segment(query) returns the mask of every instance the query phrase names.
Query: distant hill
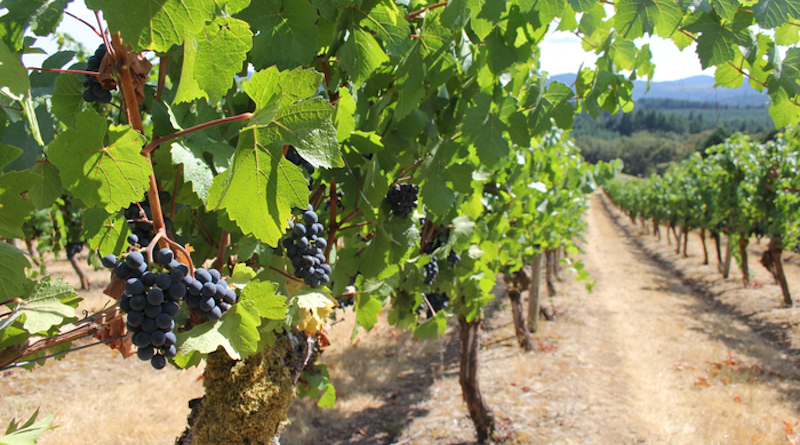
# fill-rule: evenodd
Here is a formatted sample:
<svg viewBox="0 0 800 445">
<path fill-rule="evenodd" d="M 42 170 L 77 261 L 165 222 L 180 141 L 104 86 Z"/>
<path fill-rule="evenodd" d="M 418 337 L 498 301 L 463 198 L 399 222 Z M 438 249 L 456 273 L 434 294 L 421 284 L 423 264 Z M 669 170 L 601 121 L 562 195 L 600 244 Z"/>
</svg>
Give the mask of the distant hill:
<svg viewBox="0 0 800 445">
<path fill-rule="evenodd" d="M 674 81 L 652 82 L 649 90 L 646 94 L 647 81 L 634 81 L 633 100 L 644 98 L 650 99 L 661 98 L 725 105 L 745 107 L 746 106 L 765 106 L 769 100 L 769 96 L 755 90 L 745 81 L 741 87 L 735 89 L 720 87 L 714 87 L 715 80 L 712 76 L 700 75 Z M 577 74 L 571 73 L 552 75 L 551 79 L 570 85 L 574 83 Z"/>
</svg>

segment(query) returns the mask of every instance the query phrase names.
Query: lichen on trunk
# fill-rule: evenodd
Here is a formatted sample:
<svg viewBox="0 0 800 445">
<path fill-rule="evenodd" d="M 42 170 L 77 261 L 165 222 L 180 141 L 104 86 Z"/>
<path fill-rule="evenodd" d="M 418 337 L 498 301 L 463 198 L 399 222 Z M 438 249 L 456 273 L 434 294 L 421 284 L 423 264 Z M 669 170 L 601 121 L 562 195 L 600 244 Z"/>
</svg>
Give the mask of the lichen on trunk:
<svg viewBox="0 0 800 445">
<path fill-rule="evenodd" d="M 190 427 L 191 445 L 269 445 L 289 422 L 287 416 L 288 410 L 295 396 L 295 389 L 291 366 L 295 353 L 286 337 L 277 340 L 274 346 L 261 353 L 252 355 L 242 360 L 233 360 L 221 349 L 208 355 L 204 373 L 205 397 L 196 419 Z"/>
</svg>

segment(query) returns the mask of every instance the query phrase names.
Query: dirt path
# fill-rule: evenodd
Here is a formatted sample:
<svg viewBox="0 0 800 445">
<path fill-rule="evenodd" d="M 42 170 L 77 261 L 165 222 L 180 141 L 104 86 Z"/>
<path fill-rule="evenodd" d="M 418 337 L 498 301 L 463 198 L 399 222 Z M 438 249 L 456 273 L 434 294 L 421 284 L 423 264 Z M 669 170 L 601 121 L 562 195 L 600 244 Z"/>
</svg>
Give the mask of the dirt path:
<svg viewBox="0 0 800 445">
<path fill-rule="evenodd" d="M 794 375 L 794 363 L 781 352 L 766 345 L 764 339 L 751 331 L 748 327 L 697 296 L 674 275 L 644 253 L 611 219 L 599 194 L 594 194 L 588 215 L 589 231 L 585 262 L 592 276 L 597 282 L 593 296 L 586 301 L 590 313 L 596 314 L 588 322 L 595 336 L 603 339 L 609 353 L 620 359 L 613 372 L 622 378 L 621 400 L 627 407 L 623 422 L 634 432 L 638 443 L 690 444 L 735 443 L 786 443 L 783 420 L 794 424 L 797 414 L 791 407 L 798 385 L 796 380 L 783 377 Z"/>
</svg>

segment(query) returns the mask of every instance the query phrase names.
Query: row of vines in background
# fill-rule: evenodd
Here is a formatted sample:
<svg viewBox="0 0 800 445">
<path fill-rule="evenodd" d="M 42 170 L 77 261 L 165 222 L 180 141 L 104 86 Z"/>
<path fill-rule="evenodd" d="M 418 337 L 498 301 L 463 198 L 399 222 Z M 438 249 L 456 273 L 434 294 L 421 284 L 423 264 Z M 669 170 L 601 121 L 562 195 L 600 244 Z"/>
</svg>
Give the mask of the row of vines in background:
<svg viewBox="0 0 800 445">
<path fill-rule="evenodd" d="M 679 5 L 667 0 L 622 0 L 607 10 L 602 1 L 453 0 L 446 2 L 374 0 L 338 1 L 162 0 L 145 9 L 135 0 L 85 0 L 96 16 L 79 18 L 97 38 L 98 49 L 63 48 L 38 67 L 23 67 L 20 54 L 36 51 L 36 38 L 51 35 L 64 15 L 65 0 L 4 1 L 8 13 L 0 18 L 0 106 L 0 237 L 31 240 L 30 223 L 41 250 L 86 245 L 91 266 L 115 268 L 107 294 L 120 303 L 76 319 L 76 290 L 60 280 L 34 275 L 29 255 L 8 243 L 0 243 L 1 284 L 9 311 L 0 316 L 0 367 L 37 366 L 52 354 L 62 357 L 76 340 L 93 336 L 121 353 L 183 368 L 206 362 L 206 397 L 193 403 L 193 414 L 181 443 L 256 443 L 279 435 L 294 394 L 318 398 L 320 406 L 331 407 L 336 390 L 316 361 L 325 345 L 326 320 L 337 305 L 352 305 L 357 322 L 352 335 L 373 327 L 384 309 L 390 323 L 423 339 L 443 334 L 449 317 L 456 317 L 461 334 L 461 388 L 480 443 L 488 440 L 496 429 L 492 411 L 480 392 L 477 371 L 482 316 L 499 271 L 524 288 L 519 271 L 529 264 L 535 277 L 542 252 L 577 252 L 587 192 L 616 174 L 619 164 L 587 165 L 565 134 L 579 108 L 593 115 L 631 110 L 631 80 L 653 75 L 649 46 L 636 47 L 634 40 L 647 34 L 671 38 L 681 49 L 694 40 L 703 66 L 718 66 L 718 82 L 732 86 L 746 78 L 770 93 L 772 119 L 781 126 L 800 120 L 795 47 L 783 59 L 777 46 L 797 43 L 797 13 L 787 1 L 762 0 L 746 10 L 733 1 Z M 598 57 L 597 69 L 583 68 L 573 86 L 551 81 L 537 69 L 538 48 L 547 31 L 575 32 Z M 50 222 L 71 216 L 81 228 L 73 235 L 66 220 L 44 234 L 36 212 L 48 212 Z M 262 374 L 260 382 L 238 382 L 233 375 Z M 248 413 L 229 403 L 234 396 L 248 399 Z M 585 279 L 580 263 L 569 258 L 575 272 Z M 539 313 L 529 310 L 529 330 Z"/>
<path fill-rule="evenodd" d="M 744 286 L 749 286 L 750 280 L 747 247 L 753 237 L 769 237 L 769 244 L 760 261 L 772 274 L 781 287 L 785 307 L 792 307 L 794 303 L 785 277 L 781 256 L 784 251 L 797 249 L 800 242 L 800 176 L 798 172 L 798 155 L 800 151 L 800 138 L 794 128 L 790 127 L 783 133 L 779 133 L 773 141 L 759 143 L 742 134 L 736 134 L 721 144 L 710 148 L 704 153 L 696 153 L 671 169 L 662 176 L 652 176 L 644 180 L 633 179 L 612 181 L 604 187 L 611 200 L 625 211 L 632 220 L 651 221 L 654 233 L 659 236 L 661 227 L 667 228 L 667 238 L 671 229 L 677 244 L 677 251 L 687 255 L 686 248 L 689 231 L 699 229 L 704 251 L 704 264 L 709 262 L 706 233 L 715 241 L 715 249 L 720 272 L 727 278 L 733 256 L 739 262 Z M 727 236 L 727 246 L 723 255 L 721 236 Z"/>
</svg>

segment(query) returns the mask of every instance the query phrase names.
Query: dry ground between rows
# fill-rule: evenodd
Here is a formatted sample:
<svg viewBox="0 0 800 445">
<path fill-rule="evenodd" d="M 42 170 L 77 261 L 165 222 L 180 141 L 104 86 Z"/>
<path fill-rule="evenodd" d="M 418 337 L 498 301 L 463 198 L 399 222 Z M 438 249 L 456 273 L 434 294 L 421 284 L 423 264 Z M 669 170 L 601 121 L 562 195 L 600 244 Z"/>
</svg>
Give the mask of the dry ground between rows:
<svg viewBox="0 0 800 445">
<path fill-rule="evenodd" d="M 795 349 L 798 315 L 795 309 L 780 309 L 779 291 L 755 256 L 765 245 L 752 245 L 756 289 L 742 289 L 734 268 L 730 280 L 721 280 L 714 264 L 703 267 L 698 237 L 689 237 L 689 258 L 677 257 L 669 244 L 641 233 L 596 193 L 586 217 L 590 228 L 581 258 L 597 284 L 590 295 L 563 270 L 558 295 L 544 302 L 555 309 L 557 321 L 544 323 L 534 338 L 538 350 L 525 354 L 517 348 L 509 308 L 501 290 L 487 310 L 481 354 L 481 386 L 509 443 L 530 444 L 791 444 L 784 428 L 797 422 L 798 390 Z M 476 441 L 458 387 L 457 335 L 452 327 L 438 340 L 418 341 L 382 322 L 370 333 L 363 332 L 349 345 L 354 314 L 338 311 L 338 321 L 331 329 L 332 344 L 323 355 L 337 389 L 338 400 L 333 410 L 318 409 L 311 400 L 297 401 L 289 414 L 293 423 L 283 434 L 281 444 L 467 444 Z M 121 359 L 117 353 L 98 347 L 81 351 L 31 372 L 16 369 L 0 376 L 0 420 L 25 417 L 40 405 L 43 412 L 55 412 L 58 429 L 43 434 L 41 444 L 170 444 L 183 428 L 189 400 L 202 394 L 201 369 L 153 371 L 147 363 Z M 105 272 L 92 274 L 96 284 L 81 306 L 89 311 L 106 303 L 101 293 Z M 800 293 L 800 262 L 791 254 L 787 266 L 790 285 Z M 48 264 L 50 271 L 76 285 L 66 260 Z"/>
</svg>

